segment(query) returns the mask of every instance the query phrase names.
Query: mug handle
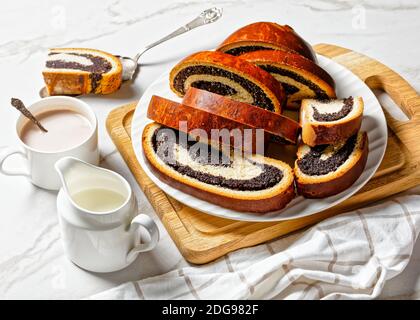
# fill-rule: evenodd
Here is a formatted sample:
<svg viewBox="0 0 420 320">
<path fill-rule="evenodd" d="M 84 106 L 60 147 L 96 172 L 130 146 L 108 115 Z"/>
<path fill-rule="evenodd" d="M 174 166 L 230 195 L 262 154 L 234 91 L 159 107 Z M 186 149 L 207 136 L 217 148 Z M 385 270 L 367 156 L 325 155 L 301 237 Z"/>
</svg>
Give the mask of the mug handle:
<svg viewBox="0 0 420 320">
<path fill-rule="evenodd" d="M 130 260 L 132 256 L 141 252 L 145 252 L 154 249 L 157 244 L 159 240 L 159 230 L 155 222 L 148 216 L 144 214 L 139 214 L 132 220 L 131 224 L 130 229 L 133 228 L 133 232 L 137 231 L 140 226 L 146 229 L 150 236 L 150 241 L 143 243 L 139 244 L 130 250 L 127 255 L 127 259 Z"/>
<path fill-rule="evenodd" d="M 27 156 L 25 152 L 19 148 L 7 148 L 2 152 L 0 154 L 0 172 L 6 175 L 13 176 L 24 176 L 30 178 L 30 175 L 28 171 L 24 171 L 19 169 L 12 170 L 14 169 L 8 169 L 4 168 L 4 163 L 6 159 L 15 154 L 17 154 L 24 158 L 27 162 L 28 160 Z"/>
</svg>

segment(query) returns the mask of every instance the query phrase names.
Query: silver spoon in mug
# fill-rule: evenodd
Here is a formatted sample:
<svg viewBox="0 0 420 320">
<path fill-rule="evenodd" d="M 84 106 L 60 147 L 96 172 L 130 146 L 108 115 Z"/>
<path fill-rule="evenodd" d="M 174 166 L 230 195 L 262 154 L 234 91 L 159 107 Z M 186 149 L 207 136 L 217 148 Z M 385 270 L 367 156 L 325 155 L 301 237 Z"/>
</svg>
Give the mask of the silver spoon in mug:
<svg viewBox="0 0 420 320">
<path fill-rule="evenodd" d="M 48 132 L 48 131 L 32 113 L 26 108 L 24 104 L 20 99 L 16 98 L 11 98 L 11 105 L 19 111 L 27 118 L 40 128 L 39 129 L 43 131 L 44 132 Z"/>
<path fill-rule="evenodd" d="M 202 12 L 201 14 L 191 21 L 168 35 L 146 46 L 136 54 L 133 58 L 118 55 L 114 55 L 121 60 L 122 66 L 123 71 L 122 76 L 123 81 L 131 80 L 135 76 L 138 69 L 138 62 L 140 58 L 145 52 L 154 47 L 162 43 L 178 36 L 189 31 L 201 26 L 212 23 L 218 20 L 222 15 L 222 8 L 213 7 L 215 8 L 208 9 Z M 44 86 L 40 91 L 39 94 L 42 98 L 48 96 L 47 90 Z"/>
</svg>

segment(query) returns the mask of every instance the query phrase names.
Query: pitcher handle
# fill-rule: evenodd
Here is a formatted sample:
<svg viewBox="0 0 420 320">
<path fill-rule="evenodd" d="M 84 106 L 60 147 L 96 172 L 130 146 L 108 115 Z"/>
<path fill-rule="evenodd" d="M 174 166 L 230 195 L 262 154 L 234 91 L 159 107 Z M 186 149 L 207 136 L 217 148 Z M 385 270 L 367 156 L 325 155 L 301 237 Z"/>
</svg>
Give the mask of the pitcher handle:
<svg viewBox="0 0 420 320">
<path fill-rule="evenodd" d="M 135 247 L 131 249 L 127 255 L 127 260 L 129 260 L 135 255 L 141 252 L 145 252 L 154 249 L 157 244 L 159 240 L 159 230 L 155 222 L 148 216 L 144 214 L 139 214 L 132 220 L 131 224 L 132 232 L 136 232 L 140 226 L 148 231 L 150 237 L 150 241 L 136 245 Z"/>
<path fill-rule="evenodd" d="M 15 154 L 17 154 L 24 158 L 27 163 L 27 156 L 25 152 L 19 148 L 7 148 L 1 152 L 0 153 L 0 172 L 6 175 L 13 176 L 24 176 L 30 178 L 30 175 L 28 171 L 17 169 L 8 169 L 4 168 L 4 163 L 6 159 Z"/>
</svg>

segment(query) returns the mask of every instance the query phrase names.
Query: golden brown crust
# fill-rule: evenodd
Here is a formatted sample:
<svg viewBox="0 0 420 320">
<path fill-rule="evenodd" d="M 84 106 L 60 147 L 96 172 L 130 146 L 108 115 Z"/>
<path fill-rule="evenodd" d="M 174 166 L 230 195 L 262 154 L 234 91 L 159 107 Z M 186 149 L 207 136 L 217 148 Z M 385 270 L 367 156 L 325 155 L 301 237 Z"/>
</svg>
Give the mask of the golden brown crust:
<svg viewBox="0 0 420 320">
<path fill-rule="evenodd" d="M 299 194 L 307 198 L 323 198 L 338 194 L 348 188 L 357 180 L 364 170 L 368 156 L 368 140 L 367 135 L 364 131 L 360 156 L 347 172 L 334 179 L 318 183 L 309 183 L 300 179 L 299 174 L 296 173 L 297 169 L 297 159 L 295 165 L 295 181 L 298 194 Z"/>
<path fill-rule="evenodd" d="M 243 102 L 238 102 L 226 97 L 203 90 L 191 87 L 187 92 L 183 99 L 183 104 L 189 105 L 226 118 L 246 125 L 253 128 L 258 128 L 262 129 L 266 132 L 280 137 L 290 142 L 295 144 L 300 130 L 300 125 L 295 121 L 285 116 L 268 111 Z"/>
<path fill-rule="evenodd" d="M 363 116 L 361 115 L 344 123 L 335 125 L 324 125 L 320 124 L 316 125 L 311 125 L 310 123 L 306 123 L 302 124 L 302 139 L 304 143 L 312 147 L 317 145 L 332 144 L 342 141 L 355 134 L 360 130 L 361 125 Z"/>
<path fill-rule="evenodd" d="M 121 71 L 110 73 L 103 74 L 102 78 L 100 82 L 94 93 L 99 94 L 109 94 L 119 90 L 120 87 L 122 83 L 122 68 Z"/>
<path fill-rule="evenodd" d="M 218 50 L 224 52 L 234 47 L 245 45 L 253 45 L 257 46 L 260 44 L 268 44 L 275 48 L 282 50 L 292 51 L 301 55 L 315 62 L 315 56 L 309 44 L 298 35 L 294 30 L 294 29 L 287 25 L 280 25 L 270 22 L 258 22 L 250 24 L 239 29 L 233 33 L 226 39 L 222 43 L 217 49 Z"/>
<path fill-rule="evenodd" d="M 297 70 L 305 71 L 313 75 L 318 78 L 324 82 L 326 86 L 325 90 L 330 97 L 335 97 L 335 84 L 333 79 L 326 71 L 309 59 L 308 59 L 301 55 L 291 52 L 280 50 L 270 51 L 272 50 L 261 50 L 242 54 L 240 57 L 254 64 L 259 65 L 265 65 L 267 64 L 272 65 L 287 66 Z"/>
<path fill-rule="evenodd" d="M 78 70 L 74 71 L 66 71 L 50 69 L 42 72 L 46 86 L 49 95 L 55 95 L 66 94 L 70 95 L 94 93 L 99 94 L 109 94 L 115 92 L 120 88 L 122 81 L 122 66 L 120 60 L 115 56 L 100 50 L 83 48 L 52 48 L 50 52 L 71 52 L 76 50 L 87 53 L 95 53 L 107 57 L 107 59 L 112 60 L 115 66 L 116 66 L 112 72 L 102 74 L 102 78 L 97 83 L 96 88 L 92 88 L 92 80 L 90 76 L 90 72 Z"/>
<path fill-rule="evenodd" d="M 289 71 L 294 73 L 317 86 L 325 93 L 325 97 L 332 98 L 336 98 L 335 89 L 335 85 L 334 81 L 328 73 L 312 61 L 296 53 L 279 50 L 261 50 L 243 54 L 240 57 L 258 66 L 265 66 L 267 65 Z M 288 95 L 287 107 L 290 109 L 298 109 L 300 106 L 300 100 L 304 98 L 316 98 L 315 93 L 308 95 L 303 95 L 298 91 L 299 99 L 294 94 Z M 276 78 L 276 72 L 271 74 Z"/>
<path fill-rule="evenodd" d="M 300 112 L 300 124 L 302 128 L 302 141 L 306 144 L 312 147 L 317 145 L 332 144 L 345 140 L 355 134 L 360 130 L 363 118 L 363 100 L 360 96 L 356 102 L 355 100 L 354 106 L 362 106 L 361 112 L 355 115 L 354 117 L 340 121 L 326 122 L 316 122 L 314 123 L 308 120 L 304 114 L 306 108 L 302 105 Z"/>
<path fill-rule="evenodd" d="M 183 69 L 188 66 L 201 64 L 217 66 L 230 71 L 250 80 L 258 85 L 270 98 L 273 104 L 276 113 L 281 113 L 282 106 L 286 103 L 286 96 L 282 87 L 272 75 L 251 63 L 248 62 L 240 58 L 216 51 L 202 51 L 191 55 L 180 61 L 170 72 L 170 84 L 171 90 L 179 96 L 181 97 L 185 94 L 177 90 L 174 86 L 174 80 L 177 74 Z"/>
<path fill-rule="evenodd" d="M 279 210 L 283 208 L 295 197 L 295 193 L 293 183 L 287 189 L 287 190 L 270 198 L 255 200 L 238 199 L 221 195 L 223 194 L 208 193 L 198 188 L 186 184 L 174 179 L 160 171 L 146 158 L 152 169 L 155 175 L 157 175 L 160 180 L 175 188 L 193 196 L 208 202 L 217 204 L 217 205 L 238 211 L 246 212 L 265 213 L 272 211 Z"/>
<path fill-rule="evenodd" d="M 251 194 L 247 192 L 243 193 L 239 192 L 232 193 L 228 192 L 221 188 L 204 184 L 200 187 L 192 179 L 188 179 L 173 172 L 158 162 L 150 142 L 150 136 L 159 125 L 152 123 L 146 126 L 143 132 L 142 139 L 142 143 L 145 159 L 154 173 L 159 179 L 175 188 L 204 200 L 233 210 L 251 212 L 258 212 L 262 213 L 282 209 L 294 198 L 295 194 L 292 169 L 286 164 L 278 160 L 256 156 L 256 159 L 264 159 L 266 163 L 274 165 L 281 166 L 285 175 L 282 179 L 285 179 L 284 184 L 278 188 L 273 188 L 263 193 L 257 192 Z"/>
<path fill-rule="evenodd" d="M 180 126 L 180 122 L 184 121 L 187 125 L 187 130 L 182 130 L 189 134 L 193 130 L 200 129 L 205 131 L 207 136 L 203 138 L 212 138 L 212 129 L 225 129 L 230 130 L 240 130 L 243 138 L 245 129 L 252 130 L 252 142 L 251 147 L 247 144 L 241 146 L 247 151 L 254 153 L 258 151 L 258 146 L 262 143 L 267 144 L 269 140 L 269 136 L 268 134 L 261 136 L 257 135 L 255 130 L 250 126 L 233 119 L 226 118 L 215 113 L 208 112 L 202 109 L 196 108 L 187 104 L 182 104 L 157 96 L 153 96 L 150 101 L 147 114 L 148 118 L 160 124 L 177 130 L 181 130 Z M 230 136 L 230 146 L 238 146 L 235 142 L 234 136 Z M 218 144 L 219 140 L 216 141 Z M 254 108 L 261 109 L 256 107 Z"/>
</svg>

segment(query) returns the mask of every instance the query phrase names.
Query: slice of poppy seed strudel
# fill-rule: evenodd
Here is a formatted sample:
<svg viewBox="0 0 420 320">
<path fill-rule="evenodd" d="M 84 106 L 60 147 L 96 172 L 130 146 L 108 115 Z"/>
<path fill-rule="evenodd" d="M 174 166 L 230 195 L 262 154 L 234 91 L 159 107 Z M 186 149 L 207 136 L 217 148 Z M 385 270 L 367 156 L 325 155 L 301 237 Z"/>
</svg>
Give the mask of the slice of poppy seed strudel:
<svg viewBox="0 0 420 320">
<path fill-rule="evenodd" d="M 320 101 L 312 99 L 307 99 L 303 100 L 300 112 L 300 121 L 302 128 L 302 139 L 304 143 L 310 146 L 329 144 L 334 144 L 347 139 L 357 133 L 360 129 L 363 116 L 364 105 L 362 97 L 350 97 L 345 99 L 341 99 Z"/>
<path fill-rule="evenodd" d="M 122 81 L 122 66 L 120 60 L 116 57 L 105 52 L 93 49 L 79 48 L 57 48 L 50 49 L 43 74 L 47 90 L 49 95 L 71 95 L 92 93 L 103 94 L 108 94 L 114 92 L 119 89 Z"/>
<path fill-rule="evenodd" d="M 295 32 L 293 28 L 287 25 L 281 25 L 270 22 L 259 22 L 250 24 L 239 29 L 233 33 L 224 40 L 217 50 L 233 55 L 238 56 L 248 52 L 263 50 L 279 50 L 295 52 L 313 61 L 316 61 L 316 57 L 310 45 Z"/>
<path fill-rule="evenodd" d="M 144 128 L 142 140 L 143 149 L 147 161 L 154 172 L 161 180 L 175 188 L 209 202 L 234 210 L 250 212 L 268 212 L 284 208 L 295 196 L 293 173 L 291 167 L 281 161 L 265 157 L 260 155 L 244 156 L 222 153 L 219 149 L 215 150 L 209 144 L 203 144 L 206 151 L 202 154 L 197 151 L 202 149 L 196 147 L 197 143 L 192 144 L 181 142 L 179 132 L 162 126 L 156 123 L 151 123 Z"/>
<path fill-rule="evenodd" d="M 286 96 L 282 87 L 272 75 L 251 63 L 237 57 L 220 52 L 214 51 L 203 51 L 191 55 L 179 62 L 170 72 L 170 87 L 177 95 L 182 97 L 190 87 L 194 87 L 215 93 L 220 95 L 227 96 L 234 100 L 251 104 L 276 113 L 281 113 L 282 108 L 286 101 Z"/>
<path fill-rule="evenodd" d="M 335 98 L 335 83 L 331 76 L 323 69 L 312 61 L 298 54 L 279 50 L 274 51 L 256 51 L 243 54 L 240 57 L 258 66 L 271 74 L 282 84 L 287 96 L 287 108 L 298 109 L 300 106 L 301 100 L 306 98 L 323 99 Z"/>
<path fill-rule="evenodd" d="M 322 145 L 313 147 L 303 144 L 298 148 L 297 158 L 294 170 L 297 189 L 298 193 L 308 198 L 322 198 L 334 195 L 343 191 L 349 187 L 356 181 L 363 171 L 368 157 L 368 140 L 366 132 L 360 132 L 341 143 L 330 145 Z"/>
</svg>

